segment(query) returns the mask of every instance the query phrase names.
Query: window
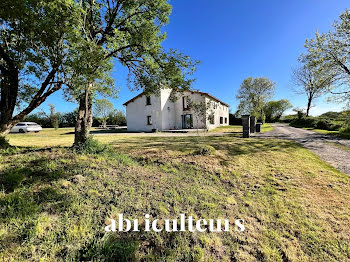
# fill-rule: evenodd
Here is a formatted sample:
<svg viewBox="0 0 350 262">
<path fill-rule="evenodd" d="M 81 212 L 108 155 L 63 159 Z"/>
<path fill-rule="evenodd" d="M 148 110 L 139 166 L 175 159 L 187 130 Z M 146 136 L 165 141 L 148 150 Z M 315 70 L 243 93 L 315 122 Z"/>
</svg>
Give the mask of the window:
<svg viewBox="0 0 350 262">
<path fill-rule="evenodd" d="M 227 117 L 225 117 L 225 124 L 227 124 Z"/>
<path fill-rule="evenodd" d="M 146 96 L 146 105 L 151 105 L 151 97 L 150 96 Z"/>
<path fill-rule="evenodd" d="M 185 110 L 189 109 L 188 101 L 188 97 L 183 96 L 185 97 L 182 98 L 183 102 L 183 109 Z"/>
<path fill-rule="evenodd" d="M 223 124 L 223 117 L 220 117 L 220 124 Z"/>
<path fill-rule="evenodd" d="M 147 116 L 147 125 L 152 125 L 152 120 L 151 116 Z"/>
<path fill-rule="evenodd" d="M 209 121 L 211 125 L 214 125 L 215 123 L 215 118 L 213 114 L 212 113 L 209 117 Z"/>
<path fill-rule="evenodd" d="M 23 123 L 19 123 L 15 126 L 25 126 L 27 125 Z"/>
</svg>

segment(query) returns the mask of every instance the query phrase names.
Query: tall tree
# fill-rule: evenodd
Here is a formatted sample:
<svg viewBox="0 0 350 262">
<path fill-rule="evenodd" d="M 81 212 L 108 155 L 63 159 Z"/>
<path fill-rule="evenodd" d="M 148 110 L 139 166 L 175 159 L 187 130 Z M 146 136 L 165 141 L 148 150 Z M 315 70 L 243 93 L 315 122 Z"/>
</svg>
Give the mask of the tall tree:
<svg viewBox="0 0 350 262">
<path fill-rule="evenodd" d="M 45 101 L 47 97 L 61 88 L 64 83 L 66 63 L 69 56 L 69 43 L 68 38 L 70 34 L 74 32 L 74 28 L 78 21 L 79 10 L 74 0 L 49 0 L 45 1 L 37 0 L 24 0 L 20 1 L 6 0 L 0 1 L 0 89 L 1 93 L 0 108 L 0 134 L 7 134 L 11 128 L 13 126 Z M 18 113 L 14 115 L 15 107 L 21 105 L 21 109 Z"/>
<path fill-rule="evenodd" d="M 292 108 L 292 105 L 289 100 L 285 99 L 280 99 L 282 100 L 274 101 L 270 101 L 265 104 L 264 109 L 264 113 L 266 117 L 266 121 L 269 122 L 273 122 L 278 121 L 286 110 Z"/>
<path fill-rule="evenodd" d="M 236 96 L 239 100 L 239 104 L 238 109 L 241 115 L 244 114 L 250 114 L 255 116 L 264 121 L 264 106 L 269 99 L 273 96 L 275 88 L 275 82 L 272 81 L 266 78 L 255 78 L 249 77 L 243 81 L 238 92 Z"/>
<path fill-rule="evenodd" d="M 327 33 L 323 34 L 316 33 L 315 38 L 307 40 L 305 45 L 308 51 L 305 57 L 313 63 L 319 64 L 319 66 L 323 67 L 325 72 L 334 77 L 336 81 L 332 88 L 330 89 L 330 93 L 335 94 L 341 102 L 346 102 L 350 107 L 350 29 L 350 10 L 347 10 L 340 15 L 340 19 L 333 24 L 333 29 Z"/>
<path fill-rule="evenodd" d="M 306 116 L 309 116 L 310 110 L 314 101 L 319 97 L 328 91 L 334 81 L 334 75 L 328 71 L 325 67 L 321 66 L 317 66 L 317 64 L 311 61 L 306 61 L 303 65 L 298 68 L 294 69 L 292 76 L 294 82 L 297 87 L 293 90 L 298 94 L 306 95 L 307 99 Z"/>
<path fill-rule="evenodd" d="M 107 120 L 109 116 L 114 110 L 113 104 L 107 99 L 97 99 L 95 102 L 95 112 L 96 116 L 100 118 L 102 120 L 102 124 L 104 128 L 106 128 L 107 122 Z"/>
<path fill-rule="evenodd" d="M 161 28 L 168 22 L 171 11 L 171 7 L 166 0 L 82 0 L 81 5 L 84 10 L 81 31 L 86 44 L 93 54 L 94 63 L 85 63 L 86 68 L 81 71 L 98 71 L 102 74 L 110 72 L 109 68 L 101 69 L 105 62 L 112 58 L 128 69 L 129 73 L 127 81 L 131 89 L 141 89 L 146 93 L 157 93 L 162 86 L 178 91 L 189 89 L 193 80 L 187 77 L 194 72 L 197 62 L 173 49 L 166 53 L 160 44 L 166 37 Z M 80 82 L 82 87 L 76 97 L 80 104 L 75 132 L 75 146 L 86 142 L 92 122 L 92 102 L 96 89 L 96 78 L 92 75 Z M 114 90 L 112 86 L 107 90 Z"/>
<path fill-rule="evenodd" d="M 56 112 L 56 108 L 55 105 L 51 104 L 49 104 L 50 112 L 49 118 L 52 125 L 55 129 L 58 129 L 59 127 L 61 115 L 60 113 Z"/>
<path fill-rule="evenodd" d="M 113 125 L 126 126 L 126 116 L 124 112 L 124 111 L 116 109 L 108 115 L 108 122 Z"/>
</svg>

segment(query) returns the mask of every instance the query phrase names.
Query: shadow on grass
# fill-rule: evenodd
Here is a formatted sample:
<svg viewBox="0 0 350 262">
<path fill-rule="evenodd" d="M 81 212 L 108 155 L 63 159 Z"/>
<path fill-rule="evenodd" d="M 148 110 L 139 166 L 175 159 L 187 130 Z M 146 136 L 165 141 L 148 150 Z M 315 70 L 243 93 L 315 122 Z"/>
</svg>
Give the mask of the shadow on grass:
<svg viewBox="0 0 350 262">
<path fill-rule="evenodd" d="M 89 242 L 78 251 L 75 257 L 75 261 L 111 261 L 109 262 L 118 261 L 135 261 L 136 257 L 135 256 L 139 248 L 140 242 L 140 234 L 136 235 L 135 233 L 121 233 L 121 235 L 111 234 L 106 234 L 106 235 L 102 232 L 93 237 L 91 241 Z"/>
<path fill-rule="evenodd" d="M 139 133 L 137 132 L 133 132 L 129 131 L 128 132 L 126 128 L 122 128 L 120 129 L 112 129 L 106 130 L 108 129 L 91 130 L 90 133 L 90 134 L 94 135 L 95 134 L 107 134 L 124 133 L 126 134 L 131 133 Z M 76 133 L 73 131 L 69 132 L 67 132 L 59 135 L 71 135 Z"/>
<path fill-rule="evenodd" d="M 168 232 L 163 231 L 159 233 L 155 234 L 151 232 L 146 232 L 140 228 L 140 232 L 134 232 L 108 233 L 106 234 L 101 232 L 93 237 L 92 241 L 89 242 L 76 253 L 75 260 L 78 261 L 108 261 L 112 262 L 117 261 L 167 261 L 167 257 L 173 257 L 172 261 L 176 257 L 177 261 L 195 261 L 196 252 L 194 249 L 194 241 L 190 240 L 194 238 L 190 233 Z M 158 240 L 162 238 L 162 242 Z"/>
<path fill-rule="evenodd" d="M 111 145 L 118 147 L 123 151 L 127 151 L 127 152 L 139 150 L 144 151 L 153 150 L 157 150 L 161 151 L 168 150 L 182 152 L 189 152 L 197 149 L 199 143 L 213 146 L 217 150 L 225 150 L 232 156 L 246 154 L 252 154 L 261 152 L 280 151 L 287 151 L 287 150 L 299 148 L 300 146 L 293 142 L 284 140 L 272 139 L 257 139 L 253 138 L 249 139 L 244 139 L 231 134 L 226 136 L 203 136 L 199 138 L 197 137 L 139 137 L 135 138 L 131 137 L 127 139 L 112 142 Z"/>
<path fill-rule="evenodd" d="M 49 157 L 35 155 L 32 160 L 33 154 L 48 152 L 52 153 L 54 157 L 55 157 L 53 150 L 60 148 L 56 147 L 35 149 L 37 148 L 16 147 L 15 151 L 9 153 L 6 151 L 0 153 L 2 155 L 9 159 L 11 164 L 9 167 L 0 172 L 0 188 L 4 189 L 5 193 L 12 192 L 17 188 L 24 187 L 34 184 L 50 183 L 51 182 L 63 178 L 67 178 L 73 175 L 68 171 L 77 167 L 77 163 L 66 163 L 63 165 L 59 165 L 55 160 L 56 158 Z M 23 155 L 27 155 L 27 159 L 21 157 L 25 161 L 16 162 L 16 158 L 11 159 L 11 156 L 20 154 Z"/>
</svg>

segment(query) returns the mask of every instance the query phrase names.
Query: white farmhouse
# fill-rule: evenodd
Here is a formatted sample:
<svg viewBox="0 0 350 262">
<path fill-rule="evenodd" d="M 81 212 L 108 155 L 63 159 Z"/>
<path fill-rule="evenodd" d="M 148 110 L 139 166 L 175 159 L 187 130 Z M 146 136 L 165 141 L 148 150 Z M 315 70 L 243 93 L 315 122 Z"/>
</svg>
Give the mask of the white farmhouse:
<svg viewBox="0 0 350 262">
<path fill-rule="evenodd" d="M 229 105 L 209 94 L 197 91 L 187 91 L 173 95 L 171 89 L 161 89 L 160 94 L 147 96 L 143 92 L 125 103 L 126 109 L 127 127 L 128 131 L 143 132 L 147 132 L 156 130 L 160 131 L 190 129 L 211 129 L 220 126 L 228 125 L 229 117 Z M 199 117 L 197 112 L 190 108 L 188 104 L 189 101 L 198 104 L 204 101 L 207 105 L 205 121 L 204 122 L 204 117 Z"/>
</svg>

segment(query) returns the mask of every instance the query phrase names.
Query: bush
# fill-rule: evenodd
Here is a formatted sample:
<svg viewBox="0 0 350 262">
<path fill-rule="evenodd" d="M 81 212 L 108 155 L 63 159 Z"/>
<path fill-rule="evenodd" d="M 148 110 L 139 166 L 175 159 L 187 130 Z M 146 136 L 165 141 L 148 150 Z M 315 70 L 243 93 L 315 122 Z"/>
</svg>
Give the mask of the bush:
<svg viewBox="0 0 350 262">
<path fill-rule="evenodd" d="M 196 155 L 210 155 L 214 154 L 216 150 L 215 149 L 215 148 L 209 145 L 200 145 L 198 149 L 193 153 Z"/>
<path fill-rule="evenodd" d="M 74 145 L 73 149 L 76 153 L 85 154 L 100 154 L 108 152 L 111 150 L 110 146 L 106 144 L 101 143 L 97 140 L 92 137 L 94 136 L 90 136 L 87 140 L 86 143 L 82 143 L 78 145 Z"/>
<path fill-rule="evenodd" d="M 333 124 L 331 127 L 330 131 L 338 131 L 342 129 L 343 125 L 339 124 Z"/>
<path fill-rule="evenodd" d="M 332 130 L 332 128 L 333 124 L 328 120 L 322 119 L 320 120 L 318 120 L 316 124 L 316 127 L 317 129 Z"/>
<path fill-rule="evenodd" d="M 0 136 L 0 149 L 5 149 L 10 147 L 10 145 L 8 141 L 4 136 Z"/>
<path fill-rule="evenodd" d="M 236 117 L 236 115 L 235 114 L 231 114 L 230 112 L 229 117 L 229 125 L 242 125 L 242 121 L 241 118 Z"/>
<path fill-rule="evenodd" d="M 344 122 L 341 129 L 343 132 L 350 133 L 350 114 L 348 114 L 348 116 Z"/>
<path fill-rule="evenodd" d="M 287 123 L 291 123 L 292 121 L 297 119 L 297 115 L 285 115 L 287 116 L 283 116 L 280 120 L 280 122 Z"/>
<path fill-rule="evenodd" d="M 317 124 L 317 119 L 316 119 L 312 117 L 304 117 L 300 119 L 295 119 L 290 122 L 290 125 L 294 127 L 299 127 L 312 128 L 316 128 Z"/>
</svg>

